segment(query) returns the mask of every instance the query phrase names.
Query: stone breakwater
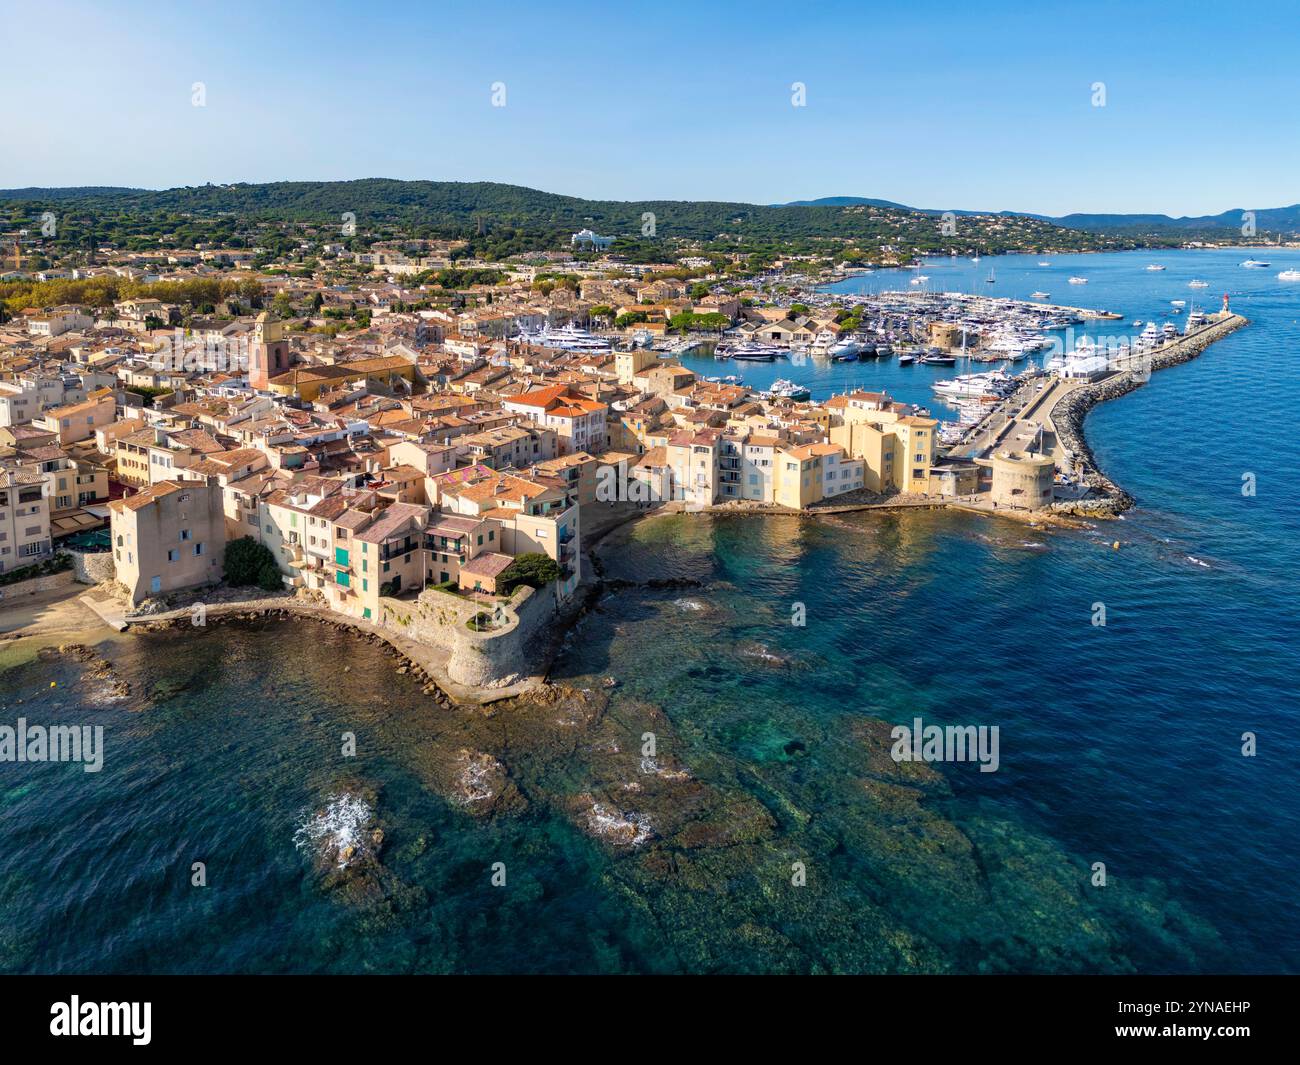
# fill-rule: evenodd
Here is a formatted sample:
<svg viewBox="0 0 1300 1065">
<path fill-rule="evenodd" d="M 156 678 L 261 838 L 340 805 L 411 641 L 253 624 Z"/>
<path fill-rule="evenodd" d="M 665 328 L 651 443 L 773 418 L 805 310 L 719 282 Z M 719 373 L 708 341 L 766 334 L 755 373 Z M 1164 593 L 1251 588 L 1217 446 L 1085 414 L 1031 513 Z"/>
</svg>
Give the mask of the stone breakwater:
<svg viewBox="0 0 1300 1065">
<path fill-rule="evenodd" d="M 1084 483 L 1097 494 L 1093 498 L 1055 502 L 1051 508 L 1051 512 L 1089 517 L 1112 517 L 1135 505 L 1133 497 L 1107 477 L 1099 468 L 1084 435 L 1084 422 L 1088 411 L 1098 404 L 1134 391 L 1146 382 L 1147 376 L 1125 371 L 1103 381 L 1074 390 L 1061 399 L 1050 413 L 1059 443 L 1082 465 Z M 1232 314 L 1186 338 L 1153 353 L 1150 366 L 1152 372 L 1190 361 L 1219 339 L 1247 324 L 1245 317 Z"/>
</svg>

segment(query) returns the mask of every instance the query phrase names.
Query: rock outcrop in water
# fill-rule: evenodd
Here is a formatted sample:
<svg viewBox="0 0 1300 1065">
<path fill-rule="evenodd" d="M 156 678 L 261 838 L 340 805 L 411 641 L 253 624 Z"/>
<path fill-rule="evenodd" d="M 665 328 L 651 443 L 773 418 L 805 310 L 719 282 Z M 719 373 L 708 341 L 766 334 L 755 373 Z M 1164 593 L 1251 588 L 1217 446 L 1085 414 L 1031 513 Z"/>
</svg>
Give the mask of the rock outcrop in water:
<svg viewBox="0 0 1300 1065">
<path fill-rule="evenodd" d="M 330 794 L 319 807 L 305 812 L 294 837 L 296 847 L 309 855 L 323 890 L 344 904 L 360 910 L 368 927 L 379 930 L 399 914 L 411 910 L 427 901 L 423 889 L 401 880 L 381 862 L 380 857 L 386 843 L 387 831 L 378 814 L 379 799 L 376 791 L 365 784 L 349 782 Z"/>
<path fill-rule="evenodd" d="M 60 658 L 73 660 L 85 666 L 83 681 L 93 687 L 92 701 L 99 703 L 123 701 L 131 695 L 131 687 L 116 671 L 112 663 L 98 654 L 94 649 L 82 644 L 62 644 L 57 649 L 43 648 L 38 655 L 43 661 L 53 661 Z"/>
</svg>

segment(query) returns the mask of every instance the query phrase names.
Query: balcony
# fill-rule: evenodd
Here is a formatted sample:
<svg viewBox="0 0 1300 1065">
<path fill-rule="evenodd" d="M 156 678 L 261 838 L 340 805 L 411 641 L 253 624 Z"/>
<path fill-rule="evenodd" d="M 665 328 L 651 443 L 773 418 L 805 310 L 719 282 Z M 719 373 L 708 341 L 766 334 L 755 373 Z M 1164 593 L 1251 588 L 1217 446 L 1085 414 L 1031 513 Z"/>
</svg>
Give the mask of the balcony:
<svg viewBox="0 0 1300 1065">
<path fill-rule="evenodd" d="M 405 541 L 385 543 L 380 552 L 380 561 L 389 561 L 396 557 L 405 555 L 417 549 L 420 545 L 408 537 Z"/>
</svg>

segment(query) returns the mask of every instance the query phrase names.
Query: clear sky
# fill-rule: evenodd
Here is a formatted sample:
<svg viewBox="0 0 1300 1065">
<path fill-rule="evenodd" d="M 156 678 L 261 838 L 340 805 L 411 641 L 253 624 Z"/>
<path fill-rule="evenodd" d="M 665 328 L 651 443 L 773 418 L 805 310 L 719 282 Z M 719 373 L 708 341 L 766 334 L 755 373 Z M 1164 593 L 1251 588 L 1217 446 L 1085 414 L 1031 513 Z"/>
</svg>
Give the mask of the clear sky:
<svg viewBox="0 0 1300 1065">
<path fill-rule="evenodd" d="M 1040 212 L 1133 211 L 1195 215 L 1300 202 L 1300 138 L 1296 137 L 1300 28 L 1295 4 L 1143 3 L 922 2 L 564 3 L 556 0 L 440 2 L 80 2 L 0 0 L 7 42 L 0 68 L 6 120 L 0 130 L 0 187 L 87 185 L 173 186 L 223 182 L 380 177 L 499 181 L 599 199 L 716 199 L 764 203 L 837 195 L 879 197 L 921 207 Z M 806 107 L 791 106 L 795 82 L 806 85 Z M 505 84 L 505 107 L 493 107 L 492 84 Z M 194 82 L 205 85 L 205 106 L 192 106 Z"/>
</svg>

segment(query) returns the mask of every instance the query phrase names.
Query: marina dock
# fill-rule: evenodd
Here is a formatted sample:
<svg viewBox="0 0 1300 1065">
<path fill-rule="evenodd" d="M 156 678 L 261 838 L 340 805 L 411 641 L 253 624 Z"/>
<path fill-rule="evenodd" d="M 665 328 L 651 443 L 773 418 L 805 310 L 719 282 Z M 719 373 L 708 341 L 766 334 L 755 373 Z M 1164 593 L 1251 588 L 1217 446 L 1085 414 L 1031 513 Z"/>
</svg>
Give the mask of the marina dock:
<svg viewBox="0 0 1300 1065">
<path fill-rule="evenodd" d="M 1040 378 L 1027 380 L 1011 395 L 990 407 L 989 412 L 947 453 L 954 458 L 985 459 L 1010 441 L 1035 440 L 1039 452 L 1052 457 L 1060 474 L 1077 477 L 1080 489 L 1086 489 L 1078 501 L 1063 501 L 1080 513 L 1116 513 L 1132 505 L 1133 499 L 1099 470 L 1082 431 L 1087 412 L 1098 403 L 1124 395 L 1146 383 L 1152 372 L 1190 361 L 1216 341 L 1248 323 L 1244 316 L 1222 313 L 1201 329 L 1173 340 L 1149 352 L 1127 355 L 1116 367 L 1099 378 Z"/>
</svg>

